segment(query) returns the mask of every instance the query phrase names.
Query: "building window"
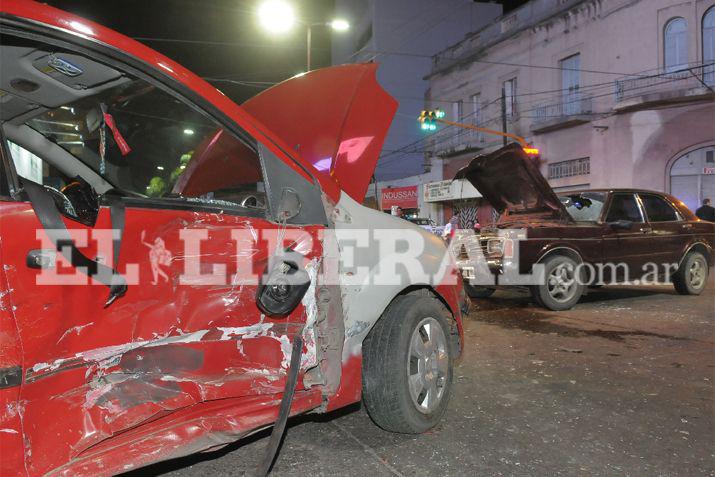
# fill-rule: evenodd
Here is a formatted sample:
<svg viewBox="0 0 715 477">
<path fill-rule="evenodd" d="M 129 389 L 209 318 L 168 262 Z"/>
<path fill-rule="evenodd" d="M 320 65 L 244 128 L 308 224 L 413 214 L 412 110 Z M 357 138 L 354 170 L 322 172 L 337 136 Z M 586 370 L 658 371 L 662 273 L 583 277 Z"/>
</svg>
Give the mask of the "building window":
<svg viewBox="0 0 715 477">
<path fill-rule="evenodd" d="M 707 11 L 703 17 L 702 26 L 702 45 L 704 69 L 704 81 L 709 85 L 715 85 L 715 7 L 712 7 Z"/>
<path fill-rule="evenodd" d="M 666 72 L 672 72 L 687 66 L 688 60 L 687 29 L 687 21 L 683 18 L 674 18 L 667 23 L 665 27 L 664 40 L 664 63 Z"/>
<path fill-rule="evenodd" d="M 575 54 L 564 59 L 559 62 L 561 70 L 561 82 L 563 107 L 560 113 L 563 115 L 573 115 L 581 113 L 580 100 L 580 54 Z"/>
<path fill-rule="evenodd" d="M 471 96 L 472 110 L 472 123 L 476 126 L 481 126 L 483 121 L 482 116 L 481 94 L 478 93 Z M 475 138 L 477 142 L 484 142 L 484 136 L 481 132 L 477 131 L 473 131 Z"/>
<path fill-rule="evenodd" d="M 463 102 L 464 101 L 460 100 L 459 101 L 455 101 L 453 104 L 453 111 L 452 118 L 453 116 L 453 121 L 457 122 L 461 122 L 463 118 L 464 113 L 463 112 Z"/>
<path fill-rule="evenodd" d="M 558 162 L 549 164 L 548 175 L 549 179 L 557 179 L 590 174 L 590 157 L 582 158 Z"/>
<path fill-rule="evenodd" d="M 508 80 L 503 83 L 503 95 L 505 99 L 506 107 L 505 106 L 506 114 L 507 118 L 513 118 L 516 114 L 516 97 L 517 79 L 513 78 Z"/>
</svg>

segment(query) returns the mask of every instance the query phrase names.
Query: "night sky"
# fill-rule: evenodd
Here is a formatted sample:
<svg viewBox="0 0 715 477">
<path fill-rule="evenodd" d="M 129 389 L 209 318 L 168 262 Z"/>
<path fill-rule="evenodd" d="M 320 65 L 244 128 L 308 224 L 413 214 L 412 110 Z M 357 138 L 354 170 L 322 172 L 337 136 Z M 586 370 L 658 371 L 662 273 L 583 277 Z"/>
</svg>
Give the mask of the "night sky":
<svg viewBox="0 0 715 477">
<path fill-rule="evenodd" d="M 243 81 L 278 82 L 306 70 L 306 48 L 305 29 L 298 26 L 290 33 L 278 36 L 264 32 L 257 21 L 256 12 L 259 0 L 45 0 L 46 3 L 92 20 L 134 38 L 157 38 L 182 41 L 178 42 L 139 40 L 204 77 Z M 293 0 L 297 16 L 305 21 L 318 22 L 331 20 L 334 0 Z M 313 68 L 330 66 L 330 35 L 326 28 L 314 28 L 313 33 Z M 260 91 L 260 85 L 248 86 L 216 81 L 210 81 L 235 101 L 241 102 Z M 210 42 L 216 43 L 189 43 L 185 41 Z"/>
</svg>

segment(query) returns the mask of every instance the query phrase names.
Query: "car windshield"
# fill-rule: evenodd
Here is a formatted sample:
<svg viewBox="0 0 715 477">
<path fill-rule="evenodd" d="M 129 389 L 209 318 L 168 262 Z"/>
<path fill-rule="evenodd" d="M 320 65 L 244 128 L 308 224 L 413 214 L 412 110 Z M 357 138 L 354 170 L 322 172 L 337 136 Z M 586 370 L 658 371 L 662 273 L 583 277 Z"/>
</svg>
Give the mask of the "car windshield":
<svg viewBox="0 0 715 477">
<path fill-rule="evenodd" d="M 0 110 L 0 119 L 19 175 L 24 179 L 58 188 L 79 174 L 102 193 L 110 188 L 133 195 L 155 198 L 185 199 L 209 204 L 230 205 L 266 209 L 261 161 L 254 143 L 234 135 L 208 116 L 173 94 L 146 81 L 84 56 L 31 40 L 0 36 L 3 58 L 2 79 L 33 77 L 22 84 L 25 89 L 11 88 L 0 90 L 3 106 Z"/>
<path fill-rule="evenodd" d="M 231 180 L 229 185 L 235 187 L 241 183 L 255 184 L 260 178 L 259 164 L 252 152 L 238 141 L 232 139 L 206 117 L 165 93 L 139 80 L 128 81 L 97 96 L 86 98 L 46 112 L 27 121 L 26 125 L 47 137 L 120 189 L 157 198 L 173 193 L 191 197 L 205 194 L 208 190 L 194 191 L 188 179 L 189 175 L 198 176 L 211 164 L 212 173 L 223 177 L 241 175 L 245 180 Z"/>
<path fill-rule="evenodd" d="M 599 192 L 583 192 L 581 193 L 576 193 L 560 195 L 559 198 L 572 218 L 578 222 L 595 222 L 599 219 L 605 200 L 605 193 Z"/>
</svg>

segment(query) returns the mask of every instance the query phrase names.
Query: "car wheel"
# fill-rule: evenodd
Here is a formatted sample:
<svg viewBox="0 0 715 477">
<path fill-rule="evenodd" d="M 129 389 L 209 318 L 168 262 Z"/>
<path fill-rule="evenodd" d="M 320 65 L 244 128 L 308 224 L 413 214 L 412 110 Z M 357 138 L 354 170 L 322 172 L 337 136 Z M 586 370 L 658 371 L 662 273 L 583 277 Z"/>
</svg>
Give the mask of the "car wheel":
<svg viewBox="0 0 715 477">
<path fill-rule="evenodd" d="M 709 271 L 708 263 L 705 257 L 701 252 L 693 251 L 687 255 L 674 275 L 673 280 L 674 287 L 679 294 L 690 295 L 699 295 L 704 289 L 707 282 Z"/>
<path fill-rule="evenodd" d="M 575 278 L 578 271 L 578 263 L 570 257 L 557 255 L 548 258 L 544 263 L 546 283 L 535 287 L 532 292 L 537 294 L 537 303 L 551 310 L 558 311 L 570 309 L 577 303 L 583 293 L 584 287 L 582 283 Z"/>
<path fill-rule="evenodd" d="M 466 294 L 471 298 L 487 298 L 494 294 L 496 290 L 493 288 L 489 288 L 474 286 L 465 281 L 463 284 Z"/>
<path fill-rule="evenodd" d="M 453 358 L 450 342 L 450 329 L 445 307 L 434 297 L 410 294 L 396 298 L 363 342 L 363 401 L 372 420 L 381 428 L 388 431 L 412 434 L 422 433 L 435 426 L 444 413 L 451 394 Z"/>
</svg>

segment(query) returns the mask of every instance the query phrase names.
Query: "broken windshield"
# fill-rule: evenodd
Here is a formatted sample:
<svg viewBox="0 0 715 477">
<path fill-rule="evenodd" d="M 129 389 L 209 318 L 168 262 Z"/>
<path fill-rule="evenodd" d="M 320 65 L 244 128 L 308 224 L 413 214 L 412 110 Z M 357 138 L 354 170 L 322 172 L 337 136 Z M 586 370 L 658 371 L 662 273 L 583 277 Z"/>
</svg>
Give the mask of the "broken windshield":
<svg viewBox="0 0 715 477">
<path fill-rule="evenodd" d="M 595 222 L 599 220 L 605 199 L 605 193 L 599 192 L 584 192 L 582 193 L 560 195 L 559 198 L 569 214 L 576 222 Z"/>
</svg>

